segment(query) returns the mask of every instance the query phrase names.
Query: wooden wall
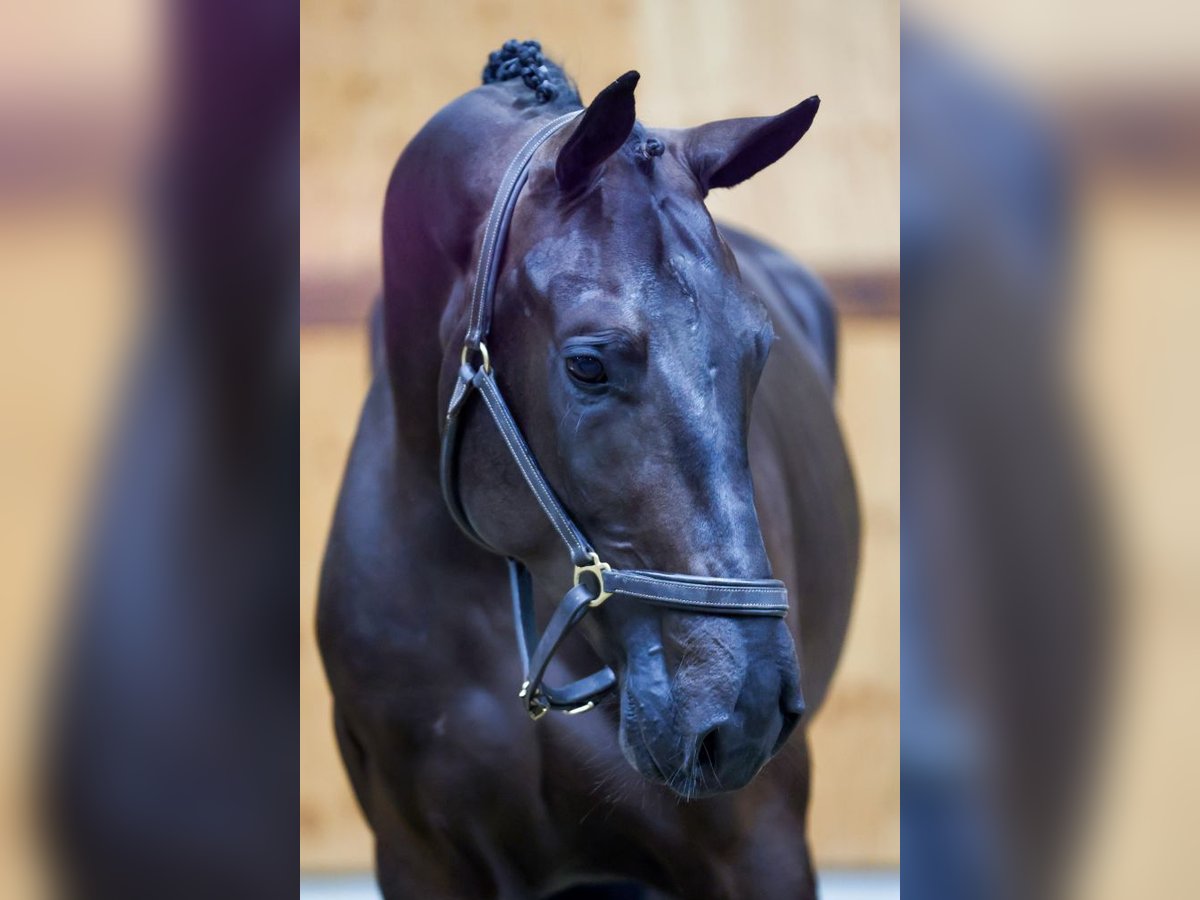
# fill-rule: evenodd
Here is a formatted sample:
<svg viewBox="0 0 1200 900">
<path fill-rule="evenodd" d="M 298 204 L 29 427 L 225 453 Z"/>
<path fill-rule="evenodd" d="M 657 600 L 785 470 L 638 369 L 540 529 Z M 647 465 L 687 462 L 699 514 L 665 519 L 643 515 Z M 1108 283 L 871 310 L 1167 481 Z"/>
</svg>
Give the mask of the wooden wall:
<svg viewBox="0 0 1200 900">
<path fill-rule="evenodd" d="M 710 203 L 715 213 L 768 235 L 821 270 L 897 269 L 899 258 L 899 89 L 898 4 L 891 0 L 861 0 L 852 4 L 829 0 L 744 0 L 737 2 L 597 0 L 587 3 L 503 3 L 496 0 L 304 0 L 301 42 L 301 256 L 305 273 L 377 271 L 382 192 L 396 157 L 413 133 L 442 105 L 476 84 L 488 53 L 510 37 L 540 39 L 548 53 L 567 67 L 586 101 L 623 71 L 636 68 L 643 74 L 637 93 L 639 118 L 653 125 L 676 126 L 741 115 L 779 112 L 811 94 L 820 94 L 823 104 L 812 129 L 797 149 L 771 171 L 730 192 L 715 192 Z"/>
</svg>

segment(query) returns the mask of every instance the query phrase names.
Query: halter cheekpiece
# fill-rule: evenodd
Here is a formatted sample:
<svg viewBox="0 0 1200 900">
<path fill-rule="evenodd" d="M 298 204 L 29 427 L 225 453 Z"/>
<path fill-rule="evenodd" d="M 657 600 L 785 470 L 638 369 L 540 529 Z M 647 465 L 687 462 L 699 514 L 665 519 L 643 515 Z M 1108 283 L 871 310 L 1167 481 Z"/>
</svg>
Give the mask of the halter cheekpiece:
<svg viewBox="0 0 1200 900">
<path fill-rule="evenodd" d="M 454 521 L 470 538 L 495 554 L 468 521 L 457 490 L 456 463 L 460 415 L 472 396 L 480 396 L 527 485 L 567 549 L 574 566 L 574 583 L 557 607 L 543 633 L 538 633 L 531 578 L 525 566 L 517 559 L 507 558 L 517 640 L 525 672 L 519 696 L 535 721 L 551 709 L 573 714 L 587 711 L 616 686 L 616 676 L 609 667 L 556 689 L 542 682 L 549 662 L 568 633 L 593 609 L 615 596 L 693 613 L 783 617 L 788 609 L 786 585 L 775 579 L 733 579 L 614 569 L 602 561 L 548 484 L 500 392 L 485 342 L 489 330 L 499 263 L 518 196 L 527 179 L 530 161 L 545 141 L 583 112 L 579 110 L 555 118 L 533 133 L 508 166 L 496 194 L 487 222 L 474 283 L 459 373 L 451 395 L 443 431 L 440 470 L 443 496 Z"/>
</svg>

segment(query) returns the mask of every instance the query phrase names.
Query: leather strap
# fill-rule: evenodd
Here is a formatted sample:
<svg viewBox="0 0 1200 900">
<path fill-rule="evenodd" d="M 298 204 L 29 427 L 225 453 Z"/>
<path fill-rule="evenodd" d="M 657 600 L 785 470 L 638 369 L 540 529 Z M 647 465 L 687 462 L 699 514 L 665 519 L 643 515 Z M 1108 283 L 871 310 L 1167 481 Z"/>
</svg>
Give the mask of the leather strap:
<svg viewBox="0 0 1200 900">
<path fill-rule="evenodd" d="M 604 590 L 653 604 L 688 611 L 727 615 L 784 616 L 788 610 L 787 589 L 781 581 L 770 579 L 751 580 L 692 576 L 633 570 L 612 570 L 604 572 Z"/>
<path fill-rule="evenodd" d="M 443 430 L 441 470 L 441 481 L 444 500 L 458 526 L 476 542 L 492 552 L 497 552 L 484 541 L 470 522 L 457 491 L 456 464 L 460 415 L 468 397 L 477 392 L 481 397 L 509 452 L 538 503 L 569 552 L 574 566 L 584 566 L 590 562 L 593 551 L 548 484 L 500 392 L 491 372 L 466 365 L 460 367 L 459 377 Z"/>
<path fill-rule="evenodd" d="M 614 570 L 602 563 L 545 478 L 499 389 L 483 342 L 489 332 L 499 262 L 518 195 L 527 178 L 529 164 L 540 145 L 583 111 L 575 111 L 552 120 L 533 134 L 511 162 L 496 193 L 485 230 L 472 295 L 460 369 L 449 403 L 443 429 L 440 471 L 443 498 L 452 517 L 463 533 L 490 552 L 499 553 L 484 541 L 468 518 L 457 489 L 457 462 L 461 416 L 471 397 L 479 395 L 530 491 L 565 546 L 576 569 L 575 582 L 557 606 L 544 632 L 538 633 L 531 578 L 521 561 L 508 558 L 510 591 L 524 678 L 520 694 L 532 719 L 538 719 L 550 708 L 570 713 L 584 712 L 617 686 L 616 674 L 608 667 L 556 689 L 543 683 L 549 664 L 564 639 L 589 612 L 615 595 L 690 613 L 739 616 L 785 616 L 788 606 L 786 586 L 774 579 L 732 579 L 632 570 Z"/>
<path fill-rule="evenodd" d="M 472 384 L 481 396 L 513 459 L 520 469 L 523 477 L 541 508 L 568 550 L 574 566 L 586 566 L 591 560 L 593 550 L 548 484 L 500 392 L 492 373 L 480 369 L 473 376 Z"/>
<path fill-rule="evenodd" d="M 586 615 L 595 596 L 594 590 L 581 582 L 569 590 L 554 612 L 544 632 L 538 638 L 535 612 L 530 591 L 523 590 L 516 595 L 518 606 L 517 614 L 518 632 L 525 634 L 521 642 L 525 676 L 519 696 L 526 701 L 527 710 L 534 719 L 539 718 L 549 708 L 573 713 L 586 711 L 616 686 L 616 674 L 607 667 L 559 688 L 553 688 L 543 682 L 550 661 L 565 637 Z M 518 562 L 509 559 L 510 571 L 523 568 Z M 531 656 L 523 651 L 532 644 L 533 648 Z"/>
<path fill-rule="evenodd" d="M 497 190 L 486 225 L 474 282 L 465 345 L 474 351 L 489 332 L 493 298 L 501 253 L 518 196 L 528 177 L 528 168 L 533 156 L 547 139 L 581 114 L 584 110 L 577 110 L 558 117 L 541 127 L 530 137 L 510 163 Z"/>
<path fill-rule="evenodd" d="M 469 366 L 463 365 L 460 370 L 443 427 L 439 472 L 443 499 L 452 518 L 461 531 L 480 547 L 491 552 L 497 552 L 481 538 L 467 516 L 457 489 L 457 475 L 456 471 L 461 414 L 474 373 Z"/>
</svg>

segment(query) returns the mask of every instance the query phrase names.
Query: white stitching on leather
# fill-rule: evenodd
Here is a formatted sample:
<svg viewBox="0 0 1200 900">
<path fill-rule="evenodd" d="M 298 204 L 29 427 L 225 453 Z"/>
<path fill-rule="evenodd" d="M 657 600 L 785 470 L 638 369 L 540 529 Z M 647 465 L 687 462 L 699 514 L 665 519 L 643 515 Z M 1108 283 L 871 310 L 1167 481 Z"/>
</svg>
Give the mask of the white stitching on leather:
<svg viewBox="0 0 1200 900">
<path fill-rule="evenodd" d="M 616 588 L 614 592 L 643 599 L 656 600 L 676 606 L 690 606 L 727 609 L 733 611 L 750 609 L 773 610 L 787 610 L 786 604 L 762 602 L 751 606 L 744 603 L 729 603 L 718 600 L 712 600 L 666 596 L 641 589 L 637 589 L 632 591 Z"/>
<path fill-rule="evenodd" d="M 501 182 L 489 216 L 479 259 L 477 264 L 467 339 L 482 327 L 483 295 L 492 277 L 492 268 L 495 262 L 494 251 L 503 211 L 508 205 L 516 179 L 523 171 L 532 154 L 531 145 L 542 141 L 580 114 L 581 110 L 562 115 L 534 133 L 511 161 Z"/>
<path fill-rule="evenodd" d="M 688 589 L 695 589 L 711 591 L 719 591 L 723 593 L 740 592 L 763 593 L 777 594 L 786 592 L 786 588 L 782 586 L 743 586 L 739 587 L 696 583 L 673 580 L 666 576 L 662 578 L 622 571 L 614 574 L 620 581 L 638 581 L 647 582 L 653 585 L 676 584 Z"/>
<path fill-rule="evenodd" d="M 448 406 L 448 417 L 457 407 L 461 403 L 466 390 L 466 383 L 460 378 L 456 380 Z"/>
<path fill-rule="evenodd" d="M 483 275 L 485 265 L 490 270 L 496 240 L 503 209 L 507 206 L 512 190 L 512 184 L 515 180 L 514 169 L 519 164 L 523 168 L 523 156 L 541 132 L 540 130 L 529 138 L 515 157 L 511 160 L 502 178 L 490 211 L 477 265 L 472 297 L 472 308 L 468 331 L 468 336 L 476 330 L 477 319 L 481 319 L 483 286 L 486 282 Z"/>
<path fill-rule="evenodd" d="M 694 584 L 631 574 L 626 572 L 612 572 L 605 582 L 617 593 L 648 600 L 655 600 L 672 605 L 727 609 L 733 611 L 752 609 L 763 610 L 786 611 L 788 607 L 785 587 L 740 587 Z M 625 586 L 628 581 L 646 582 L 652 586 L 662 587 L 669 584 L 675 584 L 681 587 L 728 593 L 734 593 L 768 595 L 759 600 L 751 600 L 738 603 L 728 603 L 716 600 L 675 596 L 658 592 L 637 585 Z"/>
<path fill-rule="evenodd" d="M 717 605 L 732 605 L 718 600 L 712 600 L 705 598 L 690 598 L 658 593 L 646 588 L 637 588 L 629 589 L 619 586 L 619 580 L 609 579 L 606 583 L 606 587 L 611 587 L 614 593 L 622 593 L 634 596 L 641 596 L 676 602 Z M 749 601 L 757 606 L 772 607 L 780 605 L 778 599 L 763 598 L 760 602 Z"/>
<path fill-rule="evenodd" d="M 468 338 L 481 326 L 483 285 L 489 280 L 484 278 L 484 267 L 491 268 L 493 254 L 503 210 L 507 205 L 513 185 L 507 184 L 513 176 L 513 170 L 525 151 L 536 136 L 535 134 L 510 163 L 503 177 L 487 221 L 473 287 L 471 316 L 468 325 Z"/>
<path fill-rule="evenodd" d="M 510 438 L 509 431 L 488 389 L 482 388 L 480 392 L 503 438 L 527 483 L 541 507 L 564 542 L 570 548 L 574 548 L 579 542 L 569 534 L 572 530 L 561 509 L 557 508 L 557 504 L 548 502 L 549 498 L 543 498 L 543 492 L 548 492 L 549 488 L 534 474 L 536 470 L 529 452 L 522 441 L 516 444 Z M 516 430 L 515 422 L 511 427 Z"/>
<path fill-rule="evenodd" d="M 469 335 L 482 327 L 483 299 L 486 287 L 491 283 L 495 261 L 494 251 L 504 210 L 508 207 L 516 181 L 520 176 L 532 155 L 531 145 L 542 141 L 578 112 L 559 117 L 533 134 L 510 163 L 501 184 L 501 190 L 497 191 L 496 201 L 504 200 L 498 203 L 494 201 L 488 224 L 490 235 L 485 234 L 485 248 L 481 248 L 480 267 L 486 265 L 486 269 L 477 267 L 473 307 Z"/>
</svg>

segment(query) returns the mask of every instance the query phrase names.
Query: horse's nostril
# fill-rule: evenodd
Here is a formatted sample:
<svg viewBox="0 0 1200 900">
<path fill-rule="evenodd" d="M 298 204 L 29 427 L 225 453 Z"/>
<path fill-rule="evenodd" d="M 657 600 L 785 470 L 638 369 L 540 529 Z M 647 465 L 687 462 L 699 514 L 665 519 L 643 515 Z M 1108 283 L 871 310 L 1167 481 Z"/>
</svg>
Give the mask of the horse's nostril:
<svg viewBox="0 0 1200 900">
<path fill-rule="evenodd" d="M 718 728 L 714 727 L 703 735 L 697 745 L 697 763 L 702 766 L 707 766 L 715 770 L 718 764 Z"/>
<path fill-rule="evenodd" d="M 780 749 L 801 721 L 804 713 L 804 708 L 802 704 L 790 708 L 787 704 L 781 705 L 782 721 L 780 732 L 772 751 L 772 756 Z"/>
</svg>

